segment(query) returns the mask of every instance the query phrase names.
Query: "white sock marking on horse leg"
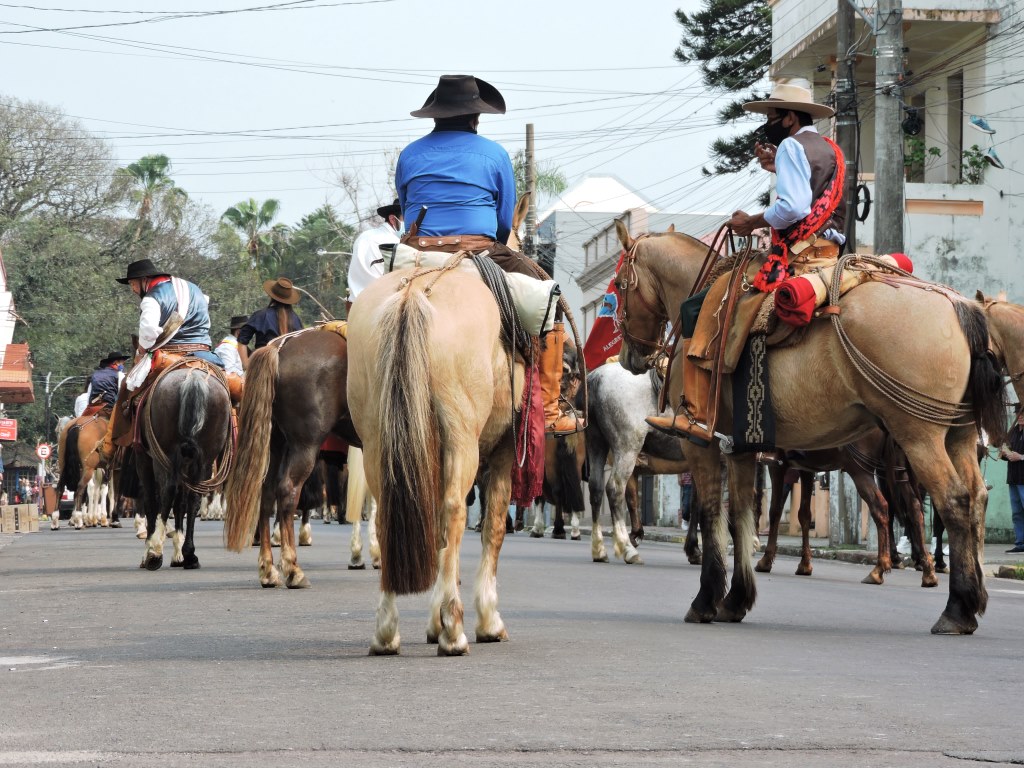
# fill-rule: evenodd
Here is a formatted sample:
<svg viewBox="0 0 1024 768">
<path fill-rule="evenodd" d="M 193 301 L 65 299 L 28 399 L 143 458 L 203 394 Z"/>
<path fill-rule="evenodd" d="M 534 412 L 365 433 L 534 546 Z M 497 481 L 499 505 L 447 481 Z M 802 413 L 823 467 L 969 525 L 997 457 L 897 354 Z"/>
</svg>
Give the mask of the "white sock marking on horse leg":
<svg viewBox="0 0 1024 768">
<path fill-rule="evenodd" d="M 399 616 L 394 593 L 382 591 L 376 614 L 376 626 L 375 633 L 371 646 L 371 652 L 378 654 L 398 654 L 400 647 L 400 636 L 398 632 L 398 624 Z"/>
<path fill-rule="evenodd" d="M 357 520 L 352 523 L 352 533 L 350 539 L 350 565 L 355 566 L 362 565 L 362 541 L 360 531 L 361 523 Z"/>
<path fill-rule="evenodd" d="M 298 541 L 300 546 L 311 546 L 313 541 L 312 534 L 312 528 L 311 523 L 307 522 L 302 524 L 299 531 Z"/>
<path fill-rule="evenodd" d="M 539 535 L 539 537 L 543 537 L 546 529 L 542 505 L 535 503 L 532 508 L 533 510 L 533 525 L 532 532 Z"/>
<path fill-rule="evenodd" d="M 597 561 L 606 562 L 608 558 L 600 522 L 593 522 L 591 540 L 592 550 L 592 560 Z"/>
<path fill-rule="evenodd" d="M 617 520 L 613 528 L 613 532 L 615 537 L 615 549 L 616 555 L 620 557 L 628 564 L 639 564 L 642 562 L 638 550 L 629 542 L 628 533 L 624 520 Z"/>
<path fill-rule="evenodd" d="M 177 563 L 181 563 L 184 561 L 183 554 L 183 548 L 185 537 L 184 531 L 175 530 L 172 540 L 174 549 L 174 553 L 172 558 L 172 562 Z"/>
<path fill-rule="evenodd" d="M 574 511 L 571 515 L 571 523 L 570 521 L 571 531 L 570 535 L 574 539 L 578 539 L 581 537 L 580 524 L 580 513 Z"/>
<path fill-rule="evenodd" d="M 380 569 L 381 552 L 376 528 L 377 506 L 377 501 L 371 496 L 369 500 L 369 513 L 367 527 L 369 542 L 369 549 L 372 566 L 376 569 Z"/>
</svg>

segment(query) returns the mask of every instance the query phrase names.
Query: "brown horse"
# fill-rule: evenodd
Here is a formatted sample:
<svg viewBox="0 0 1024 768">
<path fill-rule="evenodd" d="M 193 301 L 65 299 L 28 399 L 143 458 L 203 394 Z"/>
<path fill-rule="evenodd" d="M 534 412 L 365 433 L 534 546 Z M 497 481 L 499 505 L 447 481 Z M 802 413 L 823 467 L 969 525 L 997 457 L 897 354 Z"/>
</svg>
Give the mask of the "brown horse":
<svg viewBox="0 0 1024 768">
<path fill-rule="evenodd" d="M 466 521 L 466 499 L 482 462 L 487 468 L 483 495 L 487 509 L 482 529 L 483 551 L 476 580 L 477 642 L 503 641 L 509 637 L 497 608 L 496 564 L 505 533 L 515 447 L 512 425 L 513 405 L 521 402 L 523 367 L 504 346 L 497 301 L 475 274 L 456 270 L 419 275 L 412 269 L 385 274 L 361 293 L 352 306 L 349 330 L 349 403 L 357 431 L 362 436 L 368 486 L 378 502 L 378 529 L 381 548 L 381 596 L 370 654 L 396 654 L 401 649 L 395 595 L 422 592 L 434 584 L 427 628 L 427 642 L 438 642 L 438 655 L 461 655 L 468 652 L 459 587 L 459 552 Z"/>
<path fill-rule="evenodd" d="M 1006 428 L 1000 381 L 986 353 L 988 338 L 985 318 L 976 305 L 941 291 L 917 289 L 907 285 L 870 280 L 839 300 L 838 327 L 827 322 L 812 323 L 800 344 L 770 350 L 767 364 L 776 419 L 776 445 L 790 449 L 823 449 L 849 443 L 881 424 L 907 452 L 909 461 L 938 508 L 950 532 L 951 589 L 945 610 L 932 628 L 932 633 L 971 634 L 988 602 L 982 569 L 984 510 L 988 494 L 974 455 L 978 425 L 998 435 Z M 704 542 L 701 587 L 686 616 L 687 622 L 740 621 L 753 605 L 757 593 L 747 546 L 753 521 L 751 507 L 755 468 L 753 455 L 728 455 L 730 492 L 729 527 L 735 544 L 733 577 L 727 593 L 719 443 L 703 448 L 683 442 L 697 488 Z M 659 351 L 663 329 L 692 290 L 707 248 L 695 239 L 675 234 L 654 235 L 635 243 L 620 222 L 619 237 L 628 254 L 617 276 L 624 338 L 621 363 L 638 374 Z M 867 377 L 851 361 L 852 350 L 840 341 L 838 330 L 884 375 L 891 377 L 888 384 Z M 725 377 L 721 401 L 721 429 L 731 431 L 731 381 Z"/>
<path fill-rule="evenodd" d="M 258 570 L 261 585 L 267 589 L 281 585 L 280 574 L 274 564 L 269 521 L 276 506 L 281 535 L 281 568 L 287 588 L 303 588 L 311 585 L 297 561 L 293 520 L 303 486 L 315 467 L 322 442 L 332 433 L 349 443 L 359 444 L 349 416 L 346 382 L 348 368 L 347 340 L 332 330 L 311 328 L 276 339 L 250 356 L 239 420 L 236 462 L 226 486 L 225 541 L 228 548 L 236 552 L 250 547 L 258 522 L 260 547 Z"/>
<path fill-rule="evenodd" d="M 103 479 L 102 460 L 96 448 L 106 431 L 108 421 L 103 411 L 87 415 L 83 415 L 65 424 L 58 437 L 58 456 L 59 478 L 57 489 L 58 499 L 65 487 L 74 492 L 74 505 L 70 525 L 79 530 L 86 526 L 91 527 L 98 524 L 104 527 L 108 525 L 105 494 L 92 484 L 94 478 Z M 59 529 L 59 508 L 52 515 L 51 530 Z"/>
<path fill-rule="evenodd" d="M 904 492 L 908 483 L 895 476 L 885 481 L 885 475 L 893 462 L 905 464 L 905 457 L 881 429 L 875 429 L 848 446 L 790 454 L 783 463 L 769 466 L 772 483 L 768 539 L 764 554 L 755 566 L 757 572 L 771 572 L 777 550 L 777 542 L 783 504 L 783 477 L 788 468 L 800 470 L 802 478 L 807 473 L 839 470 L 847 473 L 853 481 L 859 496 L 866 504 L 878 533 L 876 565 L 861 583 L 880 585 L 893 566 L 892 553 L 894 546 L 890 535 L 893 510 L 877 479 L 881 475 L 885 488 L 891 495 Z M 810 495 L 808 487 L 802 487 L 798 516 L 802 534 L 802 554 L 796 570 L 796 575 L 812 575 L 810 539 Z M 904 507 L 909 516 L 908 529 L 918 544 L 924 545 L 924 520 L 920 500 L 912 493 Z M 922 587 L 936 587 L 938 583 L 932 558 L 926 552 L 921 556 Z"/>
<path fill-rule="evenodd" d="M 192 362 L 162 371 L 144 397 L 137 416 L 142 447 L 134 452 L 134 464 L 139 484 L 138 502 L 146 518 L 148 535 L 145 554 L 140 567 L 155 571 L 162 566 L 166 522 L 173 508 L 175 524 L 175 556 L 171 565 L 192 569 L 200 568 L 194 545 L 194 526 L 201 496 L 221 486 L 223 467 L 230 466 L 232 447 L 231 424 L 231 404 L 226 384 L 205 365 L 196 366 Z"/>
</svg>

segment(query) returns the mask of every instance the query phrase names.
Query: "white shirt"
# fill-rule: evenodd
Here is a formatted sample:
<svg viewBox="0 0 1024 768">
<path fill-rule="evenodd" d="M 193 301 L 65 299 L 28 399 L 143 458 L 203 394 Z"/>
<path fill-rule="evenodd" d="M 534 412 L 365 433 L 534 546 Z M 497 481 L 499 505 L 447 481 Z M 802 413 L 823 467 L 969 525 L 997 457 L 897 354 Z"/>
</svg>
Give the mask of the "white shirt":
<svg viewBox="0 0 1024 768">
<path fill-rule="evenodd" d="M 214 351 L 224 364 L 226 373 L 234 373 L 244 377 L 244 371 L 238 349 L 238 341 L 236 337 L 232 335 L 228 335 L 222 339 Z"/>
<path fill-rule="evenodd" d="M 77 396 L 74 402 L 74 407 L 73 411 L 76 418 L 82 415 L 82 414 L 88 405 L 91 393 L 91 382 L 87 389 L 87 391 Z"/>
<path fill-rule="evenodd" d="M 380 225 L 362 232 L 353 243 L 353 253 L 348 273 L 349 301 L 355 300 L 358 294 L 374 281 L 385 273 L 386 264 L 378 246 L 384 244 L 398 244 L 399 234 L 386 221 Z"/>
</svg>

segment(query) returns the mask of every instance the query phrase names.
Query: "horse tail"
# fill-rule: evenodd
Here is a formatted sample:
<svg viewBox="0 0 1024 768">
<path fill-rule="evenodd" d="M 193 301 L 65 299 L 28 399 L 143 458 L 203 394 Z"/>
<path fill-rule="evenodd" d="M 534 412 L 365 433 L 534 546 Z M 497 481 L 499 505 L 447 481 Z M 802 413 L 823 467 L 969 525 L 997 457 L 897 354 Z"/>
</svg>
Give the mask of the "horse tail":
<svg viewBox="0 0 1024 768">
<path fill-rule="evenodd" d="M 65 487 L 73 492 L 77 492 L 77 488 L 82 476 L 83 468 L 78 448 L 78 443 L 81 427 L 77 424 L 68 429 L 63 439 L 63 445 L 59 444 L 59 467 L 58 498 Z"/>
<path fill-rule="evenodd" d="M 205 424 L 209 396 L 205 377 L 188 370 L 179 391 L 178 431 L 179 438 L 172 457 L 172 474 L 194 484 L 203 481 L 204 452 L 198 438 Z"/>
<path fill-rule="evenodd" d="M 398 594 L 422 592 L 430 588 L 437 572 L 438 524 L 441 476 L 443 467 L 440 443 L 441 426 L 431 393 L 428 331 L 431 311 L 426 299 L 420 292 L 408 291 L 382 313 L 377 331 L 378 338 L 385 340 L 380 346 L 380 383 L 376 428 L 380 452 L 381 484 L 377 521 L 382 563 L 382 590 Z"/>
<path fill-rule="evenodd" d="M 954 304 L 960 326 L 968 342 L 971 356 L 970 375 L 967 396 L 972 408 L 972 415 L 979 430 L 984 430 L 987 434 L 989 444 L 1002 444 L 1006 434 L 1006 396 L 1000 372 L 989 349 L 989 336 L 987 320 L 981 307 L 974 302 L 960 301 Z"/>
<path fill-rule="evenodd" d="M 583 512 L 585 507 L 577 452 L 584 438 L 582 432 L 577 432 L 556 441 L 556 458 L 555 462 L 559 486 L 559 498 L 555 500 L 561 506 L 573 512 Z"/>
<path fill-rule="evenodd" d="M 259 515 L 262 486 L 268 473 L 273 410 L 279 367 L 280 348 L 274 343 L 256 351 L 250 358 L 246 374 L 245 390 L 238 419 L 238 439 L 233 468 L 226 483 L 224 536 L 227 549 L 238 552 L 250 546 Z"/>
</svg>

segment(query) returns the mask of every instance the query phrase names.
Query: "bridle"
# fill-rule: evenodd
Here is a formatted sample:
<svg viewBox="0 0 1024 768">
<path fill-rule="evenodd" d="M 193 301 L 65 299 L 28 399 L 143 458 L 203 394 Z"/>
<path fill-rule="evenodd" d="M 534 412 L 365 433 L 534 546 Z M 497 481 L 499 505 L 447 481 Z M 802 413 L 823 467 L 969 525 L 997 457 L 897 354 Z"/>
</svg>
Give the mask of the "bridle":
<svg viewBox="0 0 1024 768">
<path fill-rule="evenodd" d="M 666 329 L 668 322 L 668 313 L 659 294 L 655 294 L 656 306 L 645 296 L 641 288 L 636 263 L 638 246 L 640 242 L 649 237 L 649 233 L 644 233 L 636 237 L 628 250 L 623 254 L 622 263 L 615 277 L 615 285 L 619 295 L 619 299 L 615 318 L 615 325 L 632 344 L 652 350 L 643 358 L 648 368 L 653 367 L 654 361 L 666 353 Z M 630 333 L 627 324 L 630 318 L 629 299 L 631 293 L 635 293 L 636 298 L 646 311 L 655 317 L 661 317 L 655 339 L 646 339 Z"/>
</svg>

